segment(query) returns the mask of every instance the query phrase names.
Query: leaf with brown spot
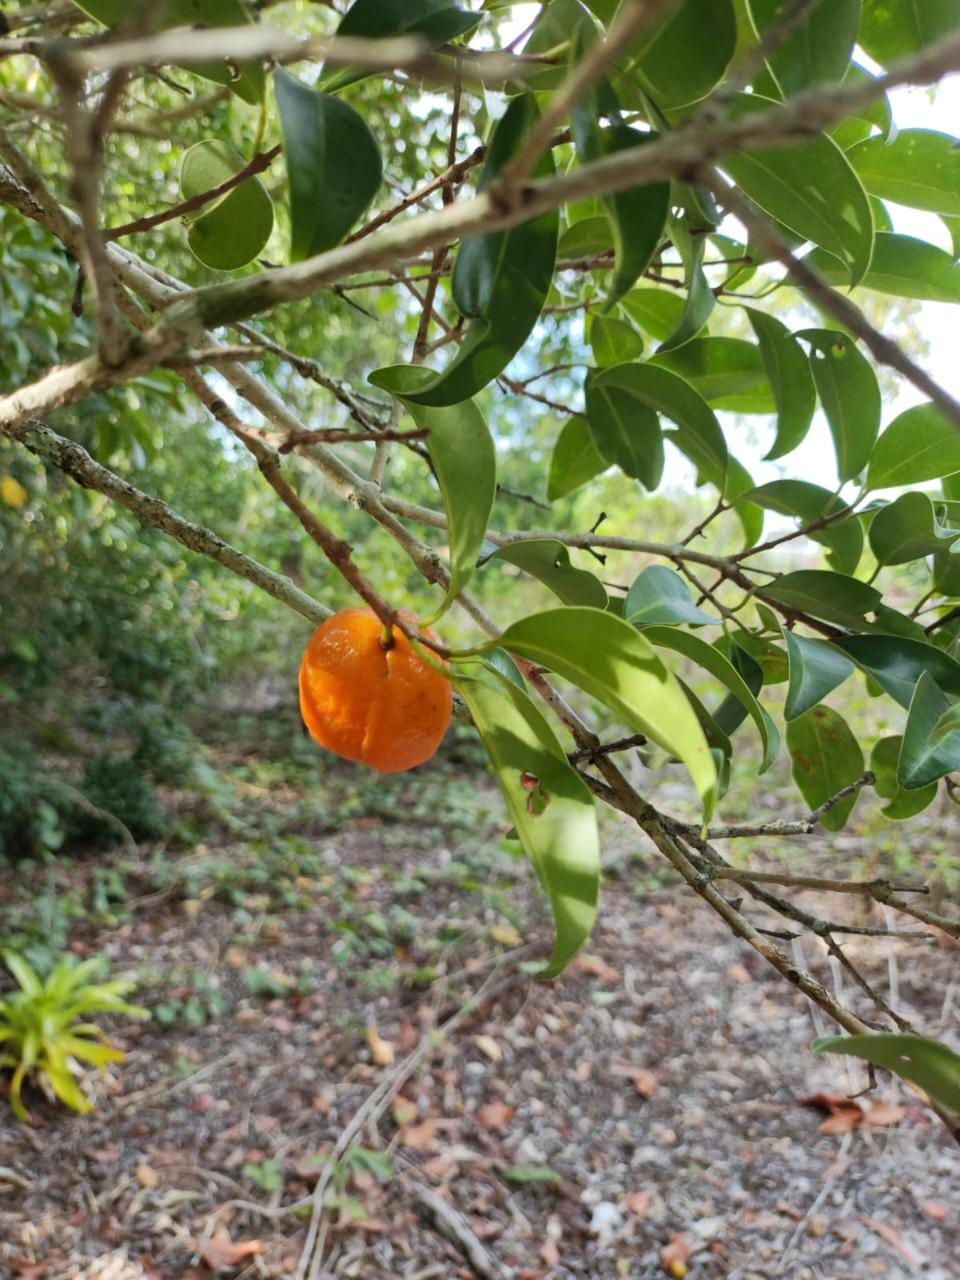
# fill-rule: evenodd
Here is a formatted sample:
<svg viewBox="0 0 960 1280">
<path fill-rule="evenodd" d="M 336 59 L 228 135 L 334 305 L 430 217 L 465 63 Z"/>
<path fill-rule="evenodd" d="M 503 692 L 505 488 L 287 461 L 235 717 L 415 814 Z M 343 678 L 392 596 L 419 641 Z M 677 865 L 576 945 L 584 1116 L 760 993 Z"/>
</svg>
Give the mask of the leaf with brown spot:
<svg viewBox="0 0 960 1280">
<path fill-rule="evenodd" d="M 244 1260 L 265 1252 L 269 1246 L 265 1242 L 258 1240 L 233 1242 L 226 1229 L 221 1228 L 208 1239 L 199 1245 L 198 1252 L 205 1265 L 212 1271 L 233 1270 Z"/>
</svg>

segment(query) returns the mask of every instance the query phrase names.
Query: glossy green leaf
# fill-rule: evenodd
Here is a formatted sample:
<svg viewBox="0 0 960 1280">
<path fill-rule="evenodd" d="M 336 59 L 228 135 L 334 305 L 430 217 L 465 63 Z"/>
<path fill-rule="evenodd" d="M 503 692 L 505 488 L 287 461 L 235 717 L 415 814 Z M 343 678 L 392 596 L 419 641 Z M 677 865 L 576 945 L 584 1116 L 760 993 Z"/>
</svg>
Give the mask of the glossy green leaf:
<svg viewBox="0 0 960 1280">
<path fill-rule="evenodd" d="M 960 537 L 960 530 L 944 529 L 936 520 L 933 504 L 928 496 L 920 491 L 913 491 L 902 495 L 876 513 L 870 525 L 869 536 L 870 546 L 879 564 L 892 565 L 910 562 L 946 549 Z"/>
<path fill-rule="evenodd" d="M 232 27 L 245 25 L 253 21 L 249 7 L 240 0 L 166 0 L 161 23 L 163 28 L 200 25 L 207 27 Z M 256 63 L 236 64 L 226 60 L 187 64 L 185 69 L 203 78 L 228 87 L 239 97 L 251 104 L 262 103 L 265 92 L 265 75 L 263 67 Z M 129 0 L 75 0 L 77 7 L 96 20 L 109 27 L 128 27 L 135 11 Z"/>
<path fill-rule="evenodd" d="M 960 260 L 960 217 L 941 217 L 941 220 L 944 224 L 950 236 L 952 243 L 952 256 L 954 261 Z"/>
<path fill-rule="evenodd" d="M 628 362 L 637 358 L 643 353 L 644 341 L 638 331 L 625 321 L 605 315 L 594 315 L 590 321 L 589 340 L 597 366 L 602 367 Z"/>
<path fill-rule="evenodd" d="M 669 438 L 694 462 L 701 474 L 723 492 L 727 474 L 727 452 L 724 436 L 714 413 L 696 390 L 676 374 L 648 363 L 614 366 L 590 378 L 587 387 L 587 411 L 592 421 L 597 406 L 614 396 L 627 425 L 645 408 L 665 415 L 675 423 L 676 429 Z"/>
<path fill-rule="evenodd" d="M 556 736 L 529 696 L 509 680 L 489 674 L 473 675 L 468 665 L 456 673 L 455 685 L 467 704 L 491 762 L 522 846 L 533 864 L 551 906 L 556 936 L 549 964 L 541 976 L 552 977 L 559 973 L 589 937 L 596 915 L 600 873 L 599 842 L 595 804 L 589 789 L 570 765 Z"/>
<path fill-rule="evenodd" d="M 952 689 L 948 695 L 937 680 L 937 671 L 923 670 L 917 681 L 909 707 L 897 771 L 897 783 L 906 790 L 919 789 L 960 768 L 960 728 L 955 727 L 957 721 L 950 714 L 955 706 L 957 695 Z M 936 731 L 946 716 L 945 729 Z"/>
<path fill-rule="evenodd" d="M 606 469 L 610 465 L 597 449 L 588 423 L 584 417 L 578 415 L 570 418 L 559 434 L 551 456 L 548 478 L 547 495 L 549 501 L 553 501 L 572 492 Z"/>
<path fill-rule="evenodd" d="M 954 1115 L 960 1115 L 960 1055 L 940 1042 L 910 1034 L 888 1033 L 874 1033 L 862 1035 L 825 1037 L 815 1040 L 811 1046 L 814 1052 L 838 1053 L 854 1056 L 886 1069 L 920 1087 L 928 1097 Z"/>
<path fill-rule="evenodd" d="M 728 455 L 724 495 L 740 523 L 744 533 L 744 547 L 749 548 L 758 542 L 762 534 L 764 526 L 764 513 L 761 507 L 749 500 L 748 496 L 755 488 L 752 476 L 733 455 Z"/>
<path fill-rule="evenodd" d="M 808 536 L 828 548 L 828 558 L 832 568 L 841 573 L 854 573 L 860 558 L 864 539 L 861 522 L 852 515 L 843 518 L 842 513 L 850 511 L 847 504 L 833 492 L 806 481 L 786 479 L 770 482 L 749 492 L 748 499 L 763 508 L 796 517 L 802 527 L 806 527 L 825 517 L 835 517 L 834 522 L 820 529 L 810 529 Z"/>
<path fill-rule="evenodd" d="M 567 546 L 553 539 L 539 539 L 523 539 L 498 548 L 492 557 L 515 565 L 542 582 L 553 591 L 564 604 L 589 606 L 604 610 L 608 603 L 606 590 L 595 575 L 572 564 Z"/>
<path fill-rule="evenodd" d="M 280 69 L 275 74 L 276 99 L 280 117 L 290 193 L 291 242 L 290 259 L 295 262 L 327 250 L 341 242 L 372 201 L 382 182 L 382 162 L 376 138 L 360 115 L 346 103 L 330 95 L 310 88 Z"/>
<path fill-rule="evenodd" d="M 530 616 L 511 625 L 500 638 L 504 648 L 554 671 L 609 707 L 634 731 L 643 733 L 685 764 L 701 798 L 706 818 L 712 812 L 716 794 L 716 770 L 700 725 L 678 683 L 647 640 L 634 627 L 609 612 L 580 607 L 553 610 Z"/>
<path fill-rule="evenodd" d="M 897 702 L 904 707 L 909 707 L 918 680 L 924 672 L 928 672 L 948 694 L 960 699 L 960 663 L 936 646 L 906 636 L 878 634 L 839 637 L 832 641 Z"/>
<path fill-rule="evenodd" d="M 784 716 L 787 721 L 795 720 L 817 705 L 831 692 L 846 680 L 855 668 L 853 663 L 829 643 L 800 636 L 788 628 L 782 628 L 789 659 L 789 681 L 785 704 Z"/>
<path fill-rule="evenodd" d="M 442 372 L 413 397 L 418 403 L 436 406 L 452 405 L 469 398 L 500 374 L 525 343 L 537 321 L 550 288 L 555 263 L 559 229 L 559 214 L 555 209 L 510 230 L 468 238 L 461 244 L 452 275 L 453 295 L 459 310 L 469 320 L 460 350 Z M 491 138 L 479 189 L 483 190 L 517 151 L 539 114 L 534 94 L 526 93 L 512 99 Z M 534 170 L 535 177 L 554 172 L 549 148 Z"/>
<path fill-rule="evenodd" d="M 685 656 L 719 680 L 753 720 L 761 737 L 764 753 L 759 772 L 764 772 L 772 765 L 779 748 L 779 734 L 770 718 L 763 710 L 750 688 L 727 657 L 714 646 L 697 636 L 683 630 L 667 626 L 651 626 L 644 629 L 644 635 L 655 645 L 668 648 Z"/>
<path fill-rule="evenodd" d="M 816 809 L 846 786 L 858 780 L 864 773 L 864 757 L 858 742 L 844 719 L 833 709 L 821 705 L 788 722 L 786 739 L 795 782 L 811 810 Z M 843 799 L 822 815 L 820 822 L 828 831 L 838 831 L 844 826 L 858 798 L 855 793 Z"/>
<path fill-rule="evenodd" d="M 272 231 L 274 218 L 272 201 L 259 179 L 253 176 L 205 208 L 189 225 L 188 245 L 199 261 L 214 269 L 233 270 L 245 266 L 262 251 Z M 197 143 L 186 152 L 181 165 L 180 184 L 183 199 L 187 200 L 213 189 L 244 168 L 245 162 L 242 156 L 226 143 L 216 139 L 208 139 Z"/>
<path fill-rule="evenodd" d="M 433 47 L 456 40 L 474 29 L 481 20 L 481 15 L 458 7 L 449 0 L 354 0 L 337 27 L 336 35 L 355 38 L 384 39 L 397 36 L 420 36 Z M 334 92 L 369 75 L 369 71 L 340 67 L 323 72 L 319 83 L 326 92 Z"/>
<path fill-rule="evenodd" d="M 906 791 L 897 783 L 897 770 L 902 744 L 902 735 L 894 735 L 879 739 L 871 754 L 870 767 L 875 777 L 874 787 L 877 794 L 888 802 L 882 809 L 884 816 L 892 820 L 905 820 L 925 810 L 935 798 L 939 789 L 935 781 L 925 787 Z"/>
<path fill-rule="evenodd" d="M 498 675 L 510 681 L 525 693 L 527 688 L 525 679 L 516 662 L 504 649 L 495 646 L 486 650 L 482 660 L 484 665 L 488 666 Z"/>
<path fill-rule="evenodd" d="M 778 319 L 753 308 L 745 308 L 758 342 L 759 351 L 775 401 L 778 418 L 775 441 L 766 455 L 767 460 L 777 459 L 793 451 L 807 435 L 816 405 L 816 390 L 808 361 L 798 341 Z"/>
<path fill-rule="evenodd" d="M 866 466 L 879 431 L 881 410 L 880 390 L 872 365 L 861 353 L 849 336 L 834 330 L 806 329 L 796 335 L 811 346 L 810 362 L 819 397 L 830 428 L 837 460 L 838 477 L 842 482 L 857 477 Z"/>
<path fill-rule="evenodd" d="M 799 570 L 783 575 L 762 587 L 761 598 L 772 600 L 794 610 L 855 630 L 861 630 L 867 623 L 866 614 L 878 608 L 882 600 L 880 592 L 867 584 L 839 573 L 817 570 Z"/>
<path fill-rule="evenodd" d="M 767 55 L 767 64 L 781 91 L 782 96 L 786 98 L 813 84 L 842 81 L 848 66 L 857 34 L 860 17 L 861 0 L 816 0 L 793 31 Z M 790 8 L 790 0 L 749 0 L 749 10 L 758 34 L 762 37 Z"/>
<path fill-rule="evenodd" d="M 701 100 L 721 79 L 733 55 L 736 43 L 736 18 L 731 0 L 708 0 L 708 3 L 683 3 L 663 22 L 641 32 L 629 73 L 662 111 Z"/>
<path fill-rule="evenodd" d="M 871 138 L 850 150 L 849 159 L 867 190 L 885 200 L 945 215 L 960 215 L 960 146 L 957 139 L 947 134 L 924 129 L 907 129 L 899 132 L 893 139 Z"/>
<path fill-rule="evenodd" d="M 704 272 L 703 265 L 706 248 L 706 237 L 702 235 L 693 236 L 682 218 L 672 217 L 668 221 L 668 232 L 674 247 L 679 254 L 684 268 L 684 301 L 682 310 L 675 328 L 661 345 L 660 352 L 666 352 L 679 348 L 696 337 L 705 326 L 716 304 L 716 298 Z"/>
<path fill-rule="evenodd" d="M 665 566 L 651 565 L 641 571 L 630 587 L 625 601 L 624 614 L 626 620 L 638 626 L 683 624 L 694 625 L 716 625 L 719 621 L 694 604 L 689 586 L 675 571 Z"/>
<path fill-rule="evenodd" d="M 886 428 L 877 441 L 870 458 L 867 481 L 871 489 L 915 484 L 949 475 L 960 470 L 960 433 L 933 404 L 924 404 L 905 410 Z"/>
<path fill-rule="evenodd" d="M 476 405 L 470 400 L 445 408 L 432 408 L 408 401 L 404 393 L 418 388 L 431 375 L 419 366 L 395 366 L 377 371 L 377 385 L 384 387 L 401 400 L 417 424 L 429 432 L 425 441 L 440 489 L 447 518 L 447 537 L 450 559 L 450 581 L 440 613 L 444 611 L 467 584 L 476 565 L 489 523 L 496 494 L 496 451 L 488 426 Z"/>
<path fill-rule="evenodd" d="M 881 230 L 876 236 L 874 254 L 870 268 L 861 281 L 861 286 L 894 296 L 951 303 L 960 302 L 960 266 L 941 248 L 910 236 Z M 806 256 L 806 262 L 830 284 L 846 285 L 846 273 L 842 264 L 832 255 L 817 250 Z"/>
<path fill-rule="evenodd" d="M 637 480 L 651 491 L 657 488 L 662 477 L 664 462 L 663 437 L 657 413 L 651 407 L 639 402 L 628 390 L 619 385 L 596 385 L 597 379 L 591 376 L 586 385 L 586 404 L 590 435 L 596 449 L 606 464 L 616 465 L 627 475 Z"/>
<path fill-rule="evenodd" d="M 745 194 L 765 212 L 804 239 L 810 240 L 844 262 L 849 272 L 849 283 L 856 284 L 863 278 L 870 264 L 874 237 L 873 217 L 865 190 L 842 150 L 827 136 L 818 136 L 791 146 L 757 150 L 723 158 L 721 164 Z M 776 105 L 752 95 L 740 99 L 741 114 Z"/>
<path fill-rule="evenodd" d="M 761 355 L 756 345 L 739 338 L 713 336 L 693 339 L 675 350 L 658 351 L 649 363 L 670 370 L 691 384 L 705 400 L 716 408 L 732 412 L 769 414 L 774 411 L 774 400 Z"/>
<path fill-rule="evenodd" d="M 885 66 L 898 58 L 914 53 L 936 41 L 960 24 L 960 17 L 955 0 L 867 0 L 864 7 L 858 40 L 863 49 L 876 61 Z"/>
<path fill-rule="evenodd" d="M 939 551 L 933 556 L 932 569 L 932 585 L 937 592 L 950 599 L 960 599 L 960 555 L 947 551 Z"/>
</svg>

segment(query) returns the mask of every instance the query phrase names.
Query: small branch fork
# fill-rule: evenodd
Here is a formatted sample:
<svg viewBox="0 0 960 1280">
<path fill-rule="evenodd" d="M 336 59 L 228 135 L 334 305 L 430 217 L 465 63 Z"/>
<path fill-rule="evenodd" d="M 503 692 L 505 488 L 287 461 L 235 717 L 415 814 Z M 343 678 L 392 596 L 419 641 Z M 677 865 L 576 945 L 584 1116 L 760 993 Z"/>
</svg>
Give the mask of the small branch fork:
<svg viewBox="0 0 960 1280">
<path fill-rule="evenodd" d="M 54 233 L 85 265 L 96 290 L 99 352 L 73 366 L 51 369 L 35 383 L 0 399 L 0 431 L 81 484 L 113 499 L 156 528 L 256 585 L 316 625 L 328 612 L 288 580 L 97 463 L 85 450 L 39 421 L 51 411 L 165 365 L 172 366 L 201 403 L 250 451 L 266 481 L 347 583 L 390 625 L 412 633 L 354 562 L 352 549 L 311 512 L 290 480 L 285 455 L 292 452 L 314 468 L 345 501 L 391 534 L 425 579 L 444 588 L 450 575 L 435 550 L 412 534 L 405 521 L 443 529 L 443 514 L 383 494 L 382 472 L 363 478 L 330 446 L 346 440 L 374 440 L 381 457 L 390 441 L 420 441 L 423 432 L 398 432 L 391 408 L 343 388 L 314 363 L 292 354 L 241 321 L 381 267 L 389 272 L 425 253 L 438 265 L 427 280 L 415 354 L 426 355 L 437 281 L 450 244 L 466 235 L 512 226 L 570 200 L 606 194 L 662 179 L 704 180 L 818 301 L 857 333 L 877 358 L 897 368 L 960 426 L 960 405 L 865 321 L 855 308 L 812 273 L 710 168 L 727 153 L 790 143 L 830 125 L 899 83 L 928 82 L 960 67 L 960 34 L 948 38 L 866 85 L 818 86 L 785 104 L 740 120 L 699 116 L 659 141 L 551 178 L 530 181 L 527 176 L 570 108 L 664 4 L 625 5 L 605 44 L 581 62 L 555 96 L 511 175 L 512 190 L 455 202 L 455 189 L 482 158 L 482 148 L 456 163 L 456 112 L 445 170 L 358 231 L 351 242 L 295 266 L 268 270 L 228 284 L 193 291 L 115 242 L 188 212 L 187 203 L 104 233 L 98 226 L 97 202 L 102 145 L 132 67 L 219 57 L 293 59 L 324 56 L 347 65 L 450 73 L 450 60 L 426 53 L 421 42 L 296 41 L 267 27 L 211 32 L 168 32 L 116 42 L 52 42 L 30 38 L 0 39 L 0 56 L 28 53 L 60 64 L 63 90 L 85 111 L 82 77 L 96 70 L 110 72 L 99 104 L 71 143 L 74 166 L 94 148 L 93 165 L 74 185 L 79 216 L 62 208 L 7 137 L 0 140 L 0 197 Z M 926 887 L 784 875 L 731 868 L 711 841 L 746 836 L 808 835 L 831 807 L 873 780 L 866 774 L 798 823 L 747 824 L 700 833 L 661 814 L 627 779 L 614 756 L 643 742 L 637 735 L 604 744 L 551 684 L 546 672 L 532 667 L 527 673 L 532 686 L 573 737 L 573 761 L 592 790 L 635 821 L 686 884 L 785 979 L 851 1034 L 870 1027 L 801 966 L 722 891 L 724 880 L 742 886 L 747 897 L 819 937 L 884 1017 L 905 1025 L 845 956 L 834 934 L 926 938 L 924 932 L 849 926 L 813 915 L 775 892 L 781 888 L 859 894 L 958 938 L 960 923 L 912 901 Z M 707 554 L 691 545 L 708 521 L 678 546 L 598 534 L 489 533 L 499 546 L 528 537 L 552 537 L 569 546 L 616 549 L 663 557 L 672 563 L 702 565 L 761 600 L 765 592 L 737 559 Z M 267 350 L 335 396 L 361 430 L 311 430 L 245 363 Z M 318 1274 L 321 1252 L 316 1246 L 326 1187 L 318 1184 L 301 1276 Z M 453 80 L 504 74 L 502 61 L 468 54 L 455 58 Z M 250 410 L 233 410 L 187 359 L 207 361 Z M 486 635 L 496 639 L 499 628 L 465 592 L 458 601 Z M 255 347 L 222 347 L 209 330 L 232 325 Z M 441 190 L 444 206 L 397 222 L 398 216 Z M 810 627 L 832 636 L 836 629 L 799 614 Z M 231 188 L 223 183 L 199 199 L 198 207 Z M 262 170 L 247 167 L 227 180 L 233 185 Z M 274 155 L 267 151 L 250 163 L 265 168 Z M 525 385 L 504 380 L 509 389 L 535 396 Z M 155 325 L 140 309 L 141 301 L 160 317 Z M 279 433 L 278 449 L 263 439 L 263 432 Z M 344 1134 L 341 1155 L 361 1130 Z M 250 413 L 267 425 L 251 426 Z"/>
</svg>

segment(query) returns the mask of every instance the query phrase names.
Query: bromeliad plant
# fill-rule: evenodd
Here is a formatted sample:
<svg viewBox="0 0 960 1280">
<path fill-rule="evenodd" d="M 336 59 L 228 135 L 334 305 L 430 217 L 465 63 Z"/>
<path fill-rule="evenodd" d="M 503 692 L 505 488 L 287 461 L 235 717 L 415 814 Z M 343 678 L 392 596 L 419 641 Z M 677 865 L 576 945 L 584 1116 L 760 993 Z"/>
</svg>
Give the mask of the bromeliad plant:
<svg viewBox="0 0 960 1280">
<path fill-rule="evenodd" d="M 123 1052 L 109 1043 L 101 1029 L 88 1019 L 101 1013 L 146 1018 L 150 1012 L 123 999 L 135 984 L 124 980 L 95 981 L 104 966 L 99 956 L 79 963 L 66 956 L 42 979 L 23 957 L 7 951 L 3 958 L 20 989 L 0 999 L 0 1066 L 12 1071 L 9 1083 L 9 1103 L 20 1120 L 30 1119 L 21 1097 L 22 1085 L 31 1075 L 56 1098 L 80 1113 L 88 1112 L 92 1105 L 80 1086 L 84 1062 L 98 1068 L 123 1060 Z"/>
<path fill-rule="evenodd" d="M 396 629 L 447 662 L 553 910 L 556 939 L 546 975 L 557 974 L 591 933 L 600 880 L 597 799 L 629 815 L 684 882 L 793 986 L 821 1006 L 869 1057 L 869 1025 L 779 945 L 770 913 L 824 940 L 884 1022 L 909 1037 L 915 1028 L 873 990 L 840 945 L 851 926 L 798 904 L 795 890 L 857 894 L 960 938 L 960 920 L 925 907 L 916 887 L 731 867 L 720 841 L 840 830 L 871 786 L 896 822 L 958 792 L 960 758 L 960 404 L 868 317 L 890 314 L 890 300 L 960 302 L 960 151 L 952 135 L 895 126 L 889 91 L 960 70 L 960 12 L 954 0 L 544 0 L 524 30 L 509 0 L 354 0 L 332 31 L 328 7 L 201 0 L 166 5 L 167 30 L 129 41 L 115 0 L 81 0 L 48 46 L 26 17 L 0 44 L 15 122 L 0 137 L 0 198 L 47 229 L 82 266 L 97 327 L 90 354 L 0 398 L 0 434 L 257 586 L 318 626 L 329 611 L 291 581 L 119 476 L 44 419 L 167 368 L 255 461 L 264 481 L 383 626 L 384 651 Z M 351 547 L 309 505 L 317 472 L 330 492 L 393 538 L 424 580 L 421 615 L 433 622 L 456 602 L 479 632 L 454 653 L 387 602 Z M 715 822 L 747 729 L 762 773 L 785 747 L 809 815 L 798 822 Z M 702 519 L 669 541 L 636 536 L 648 494 L 667 505 L 679 474 L 706 494 Z M 553 507 L 542 530 L 512 516 L 518 496 L 488 421 L 517 458 L 543 459 L 539 491 Z M 525 615 L 514 592 L 495 619 L 468 591 L 506 566 L 555 603 Z M 885 699 L 893 733 L 855 732 L 832 701 L 848 680 Z M 171 107 L 151 70 L 162 63 L 222 86 Z M 694 823 L 669 812 L 658 777 L 680 764 L 699 801 Z M 613 471 L 625 509 L 584 520 L 575 507 Z M 876 366 L 892 369 L 912 401 L 885 411 Z M 900 205 L 929 214 L 930 240 L 895 230 Z M 744 466 L 745 416 L 757 420 L 764 476 Z M 330 335 L 355 325 L 349 360 L 327 369 Z M 823 443 L 813 479 L 796 459 L 815 422 Z M 152 199 L 169 152 L 178 153 L 180 189 Z M 124 97 L 128 76 L 156 105 L 152 118 Z M 319 669 L 308 693 L 319 723 L 329 702 Z M 952 1077 L 934 1099 L 944 1116 L 960 1114 Z M 411 501 L 410 479 L 440 491 L 432 504 Z M 638 777 L 620 762 L 639 747 L 649 771 Z M 355 720 L 361 748 L 380 721 Z M 248 274 L 227 281 L 204 272 L 243 268 Z M 910 1042 L 911 1071 L 929 1051 Z M 905 1055 L 879 1046 L 895 1071 Z M 187 219 L 185 240 L 163 224 Z M 556 680 L 579 691 L 574 709 Z"/>
</svg>

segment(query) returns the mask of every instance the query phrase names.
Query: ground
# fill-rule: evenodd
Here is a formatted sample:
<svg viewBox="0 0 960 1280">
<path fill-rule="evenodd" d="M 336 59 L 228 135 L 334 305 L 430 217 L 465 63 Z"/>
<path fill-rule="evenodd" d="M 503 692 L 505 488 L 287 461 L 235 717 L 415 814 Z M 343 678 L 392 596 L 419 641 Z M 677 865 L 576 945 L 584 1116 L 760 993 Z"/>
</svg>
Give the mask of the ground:
<svg viewBox="0 0 960 1280">
<path fill-rule="evenodd" d="M 653 1278 L 953 1279 L 960 1254 L 960 1164 L 957 1149 L 921 1102 L 888 1079 L 853 1105 L 844 1100 L 866 1082 L 858 1065 L 808 1052 L 820 1025 L 802 1000 L 691 895 L 671 883 L 625 829 L 611 825 L 600 921 L 587 952 L 555 983 L 539 984 L 523 968 L 549 937 L 528 868 L 513 856 L 500 805 L 474 753 L 459 746 L 409 778 L 384 780 L 323 763 L 290 725 L 277 737 L 276 725 L 211 745 L 211 758 L 232 792 L 177 825 L 179 841 L 55 863 L 0 889 L 7 929 L 15 914 L 34 950 L 62 928 L 77 954 L 107 953 L 114 971 L 135 973 L 152 1020 L 112 1024 L 127 1059 L 91 1086 L 98 1105 L 90 1115 L 72 1116 L 30 1091 L 31 1127 L 0 1111 L 0 1277 L 46 1280 L 168 1280 L 212 1275 L 295 1277 L 317 1179 L 326 1186 L 321 1277 Z M 882 960 L 873 941 L 851 942 L 848 952 L 934 1034 L 957 1036 L 957 949 L 929 944 L 922 985 L 915 985 L 908 941 Z M 353 1148 L 336 1164 L 326 1159 L 361 1106 L 365 1119 Z M 825 959 L 807 942 L 805 960 L 832 981 Z M 837 846 L 823 840 L 813 856 L 836 860 Z"/>
</svg>

